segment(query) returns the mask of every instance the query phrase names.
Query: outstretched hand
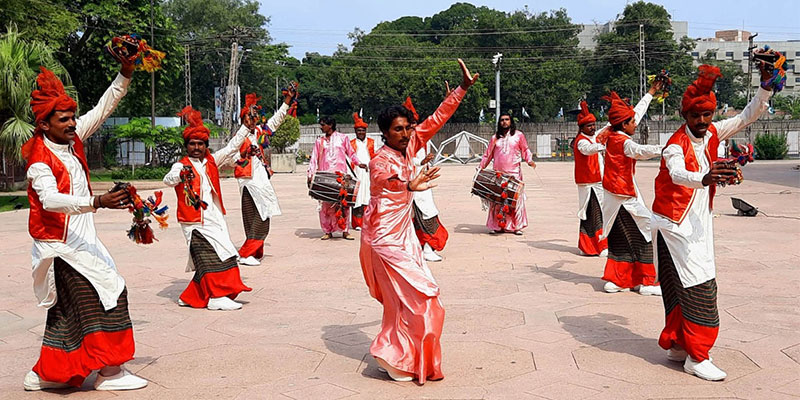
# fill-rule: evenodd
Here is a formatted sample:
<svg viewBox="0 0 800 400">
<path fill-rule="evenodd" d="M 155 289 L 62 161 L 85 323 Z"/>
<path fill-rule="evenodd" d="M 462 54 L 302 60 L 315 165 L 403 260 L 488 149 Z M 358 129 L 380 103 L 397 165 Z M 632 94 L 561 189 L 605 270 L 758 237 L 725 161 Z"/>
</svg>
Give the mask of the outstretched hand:
<svg viewBox="0 0 800 400">
<path fill-rule="evenodd" d="M 408 188 L 412 191 L 422 191 L 438 186 L 434 183 L 430 182 L 440 176 L 439 172 L 440 168 L 438 167 L 433 167 L 433 168 L 426 166 L 424 170 L 410 181 L 408 184 Z"/>
<path fill-rule="evenodd" d="M 469 70 L 465 64 L 462 59 L 458 58 L 458 62 L 462 71 L 462 82 L 460 86 L 464 90 L 466 90 L 476 82 L 479 76 L 479 73 L 471 74 Z"/>
<path fill-rule="evenodd" d="M 727 163 L 723 161 L 717 161 L 712 165 L 712 169 L 703 177 L 702 182 L 703 186 L 708 186 L 714 184 L 722 182 L 726 182 L 736 175 L 736 171 L 734 167 Z"/>
</svg>

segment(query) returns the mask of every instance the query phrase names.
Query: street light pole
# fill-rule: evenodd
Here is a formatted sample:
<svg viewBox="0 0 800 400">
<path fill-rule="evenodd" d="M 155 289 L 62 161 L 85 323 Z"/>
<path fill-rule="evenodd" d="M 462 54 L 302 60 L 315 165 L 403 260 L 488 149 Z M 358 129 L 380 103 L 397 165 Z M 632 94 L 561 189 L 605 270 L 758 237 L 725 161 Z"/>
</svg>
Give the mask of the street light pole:
<svg viewBox="0 0 800 400">
<path fill-rule="evenodd" d="M 496 73 L 495 98 L 496 104 L 496 124 L 498 124 L 501 110 L 500 97 L 500 67 L 502 60 L 502 53 L 497 53 L 493 58 L 493 64 L 495 65 Z"/>
</svg>

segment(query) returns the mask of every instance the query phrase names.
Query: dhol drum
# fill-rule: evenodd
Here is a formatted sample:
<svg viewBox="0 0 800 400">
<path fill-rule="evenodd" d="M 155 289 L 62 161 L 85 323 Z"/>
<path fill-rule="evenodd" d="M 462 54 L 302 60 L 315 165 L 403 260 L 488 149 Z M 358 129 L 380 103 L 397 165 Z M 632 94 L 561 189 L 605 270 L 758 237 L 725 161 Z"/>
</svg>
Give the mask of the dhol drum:
<svg viewBox="0 0 800 400">
<path fill-rule="evenodd" d="M 359 186 L 356 179 L 349 175 L 335 172 L 317 172 L 313 177 L 309 192 L 309 196 L 320 201 L 335 203 L 347 202 L 343 206 L 352 207 L 355 203 Z"/>
<path fill-rule="evenodd" d="M 488 169 L 484 169 L 477 172 L 474 178 L 471 193 L 483 199 L 500 204 L 508 205 L 511 210 L 516 209 L 517 202 L 524 191 L 524 183 L 510 175 Z"/>
</svg>

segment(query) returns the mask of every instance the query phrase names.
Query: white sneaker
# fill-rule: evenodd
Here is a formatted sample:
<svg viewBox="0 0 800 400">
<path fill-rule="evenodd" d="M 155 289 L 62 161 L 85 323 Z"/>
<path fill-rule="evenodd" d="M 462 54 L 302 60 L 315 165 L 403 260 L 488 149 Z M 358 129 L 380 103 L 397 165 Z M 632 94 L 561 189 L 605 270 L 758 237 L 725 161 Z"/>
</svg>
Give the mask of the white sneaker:
<svg viewBox="0 0 800 400">
<path fill-rule="evenodd" d="M 625 292 L 630 291 L 630 288 L 623 288 L 618 286 L 612 282 L 608 281 L 604 286 L 604 291 L 608 292 L 606 293 L 610 293 Z"/>
<path fill-rule="evenodd" d="M 427 261 L 432 262 L 438 262 L 442 261 L 443 258 L 434 251 L 429 244 L 425 243 L 423 250 L 424 259 Z"/>
<path fill-rule="evenodd" d="M 354 229 L 357 231 L 361 231 L 361 227 L 355 227 Z"/>
<path fill-rule="evenodd" d="M 104 391 L 134 390 L 143 388 L 148 385 L 148 381 L 133 374 L 122 368 L 122 370 L 116 375 L 106 377 L 99 374 L 97 374 L 97 378 L 94 383 L 94 389 Z"/>
<path fill-rule="evenodd" d="M 678 362 L 683 362 L 688 358 L 688 353 L 684 349 L 677 347 L 673 347 L 667 350 L 667 354 L 666 356 L 668 360 Z"/>
<path fill-rule="evenodd" d="M 403 371 L 401 371 L 391 366 L 381 358 L 375 357 L 376 360 L 379 365 L 379 369 L 382 368 L 386 371 L 390 378 L 395 381 L 402 382 L 408 382 L 413 380 L 413 375 Z"/>
<path fill-rule="evenodd" d="M 662 296 L 662 291 L 660 286 L 654 286 L 640 285 L 640 286 L 638 291 L 640 295 L 650 296 L 648 295 L 658 296 Z"/>
<path fill-rule="evenodd" d="M 55 382 L 46 381 L 41 379 L 38 374 L 33 371 L 29 371 L 26 375 L 24 379 L 23 384 L 24 390 L 29 391 L 36 391 L 46 389 L 63 389 L 68 388 L 71 386 L 65 383 Z"/>
<path fill-rule="evenodd" d="M 210 298 L 206 309 L 213 310 L 221 310 L 225 311 L 232 310 L 237 310 L 242 308 L 242 304 L 234 301 L 227 297 Z"/>
<path fill-rule="evenodd" d="M 240 257 L 238 259 L 238 263 L 243 265 L 250 266 L 257 266 L 261 264 L 260 261 L 252 256 L 249 256 L 244 258 Z"/>
<path fill-rule="evenodd" d="M 599 256 L 602 257 L 608 257 L 608 249 L 604 249 L 604 250 L 600 252 Z"/>
<path fill-rule="evenodd" d="M 687 356 L 684 366 L 684 370 L 685 372 L 706 380 L 713 381 L 717 381 L 725 379 L 728 375 L 726 373 L 714 365 L 710 358 L 699 363 L 693 360 L 691 356 Z"/>
<path fill-rule="evenodd" d="M 177 301 L 177 304 L 182 307 L 188 307 L 189 305 L 179 298 Z"/>
<path fill-rule="evenodd" d="M 515 232 L 514 230 L 514 234 L 518 236 L 522 236 L 523 234 L 524 233 L 520 230 L 516 230 Z"/>
</svg>

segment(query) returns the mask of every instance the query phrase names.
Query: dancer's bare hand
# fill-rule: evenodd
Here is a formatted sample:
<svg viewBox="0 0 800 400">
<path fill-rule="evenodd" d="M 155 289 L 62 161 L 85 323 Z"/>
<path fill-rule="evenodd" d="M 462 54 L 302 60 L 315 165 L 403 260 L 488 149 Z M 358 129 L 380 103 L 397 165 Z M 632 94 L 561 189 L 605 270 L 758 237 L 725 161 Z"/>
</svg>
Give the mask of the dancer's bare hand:
<svg viewBox="0 0 800 400">
<path fill-rule="evenodd" d="M 536 163 L 533 161 L 531 161 L 527 163 L 529 166 L 535 169 L 536 167 Z"/>
<path fill-rule="evenodd" d="M 466 90 L 476 82 L 479 76 L 479 73 L 471 74 L 469 70 L 465 64 L 462 59 L 458 58 L 458 62 L 462 71 L 462 82 L 460 86 L 464 90 Z"/>
<path fill-rule="evenodd" d="M 95 197 L 94 204 L 94 208 L 98 208 L 121 209 L 127 208 L 130 202 L 130 197 L 128 192 L 120 190 L 115 192 L 108 192 L 102 195 Z"/>
<path fill-rule="evenodd" d="M 420 164 L 423 165 L 430 163 L 434 158 L 435 156 L 435 154 L 431 153 L 429 153 L 426 157 L 422 159 Z"/>
<path fill-rule="evenodd" d="M 716 184 L 720 182 L 725 182 L 729 180 L 736 175 L 736 171 L 734 167 L 724 162 L 715 162 L 712 167 L 711 171 L 704 176 L 701 183 L 705 186 L 708 186 L 712 184 Z"/>
<path fill-rule="evenodd" d="M 438 167 L 431 168 L 426 166 L 424 170 L 410 181 L 408 184 L 409 189 L 412 191 L 422 191 L 438 186 L 434 183 L 430 183 L 441 175 L 438 173 L 441 169 Z"/>
</svg>

